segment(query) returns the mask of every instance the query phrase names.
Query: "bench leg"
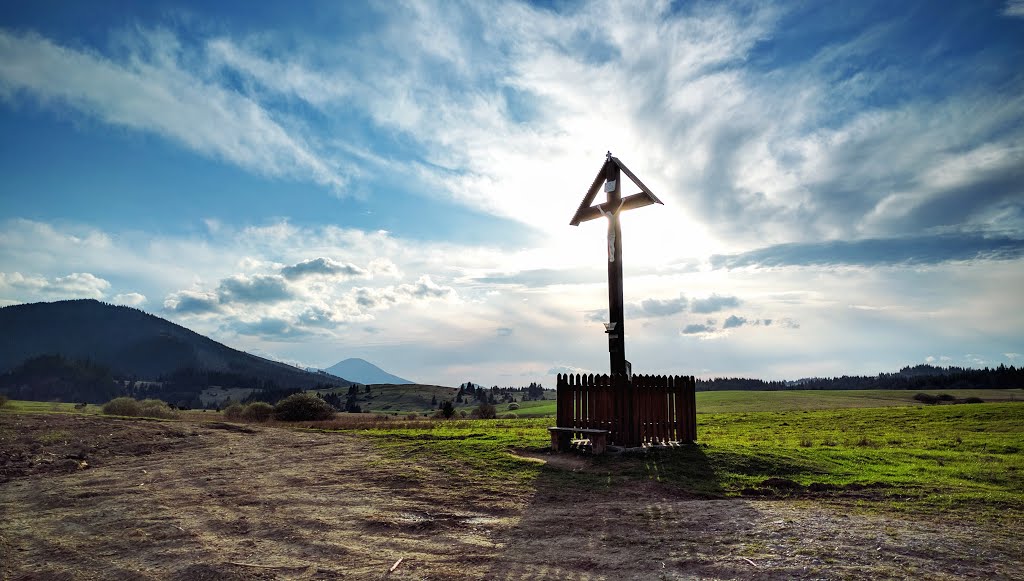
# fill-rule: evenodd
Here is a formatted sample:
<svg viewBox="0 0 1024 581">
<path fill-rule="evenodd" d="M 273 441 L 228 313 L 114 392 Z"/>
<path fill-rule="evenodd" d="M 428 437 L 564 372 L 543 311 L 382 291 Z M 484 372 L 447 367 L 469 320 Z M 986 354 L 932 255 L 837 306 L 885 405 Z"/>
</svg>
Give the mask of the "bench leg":
<svg viewBox="0 0 1024 581">
<path fill-rule="evenodd" d="M 568 451 L 571 447 L 571 433 L 558 431 L 559 432 L 553 431 L 551 433 L 552 442 L 551 440 L 552 449 L 557 452 Z"/>
</svg>

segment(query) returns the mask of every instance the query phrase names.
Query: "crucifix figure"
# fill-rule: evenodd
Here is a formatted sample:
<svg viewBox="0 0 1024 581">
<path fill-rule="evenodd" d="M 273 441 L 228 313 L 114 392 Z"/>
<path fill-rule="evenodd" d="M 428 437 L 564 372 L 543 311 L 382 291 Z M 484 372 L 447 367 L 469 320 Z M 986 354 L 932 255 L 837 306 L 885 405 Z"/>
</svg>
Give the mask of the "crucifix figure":
<svg viewBox="0 0 1024 581">
<path fill-rule="evenodd" d="M 574 226 L 602 216 L 608 218 L 608 254 L 609 322 L 605 324 L 609 340 L 610 367 L 612 374 L 628 375 L 629 371 L 624 350 L 624 338 L 622 248 L 622 242 L 619 212 L 662 202 L 617 158 L 608 151 L 605 162 L 570 223 Z M 621 194 L 621 176 L 622 172 L 642 191 L 624 198 Z M 606 203 L 591 205 L 603 183 L 606 196 Z"/>
</svg>

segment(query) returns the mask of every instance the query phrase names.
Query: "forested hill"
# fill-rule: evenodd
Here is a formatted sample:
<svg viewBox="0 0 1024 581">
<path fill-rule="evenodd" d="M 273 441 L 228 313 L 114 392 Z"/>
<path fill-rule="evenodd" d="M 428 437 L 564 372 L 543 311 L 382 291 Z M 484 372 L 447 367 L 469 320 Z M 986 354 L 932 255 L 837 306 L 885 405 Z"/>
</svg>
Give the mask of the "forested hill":
<svg viewBox="0 0 1024 581">
<path fill-rule="evenodd" d="M 93 300 L 72 300 L 47 303 L 22 304 L 0 308 L 0 373 L 9 373 L 31 359 L 46 355 L 59 355 L 70 360 L 82 360 L 107 367 L 115 377 L 154 380 L 183 374 L 218 374 L 252 378 L 262 383 L 271 382 L 280 386 L 307 388 L 327 383 L 346 387 L 350 382 L 330 375 L 309 372 L 286 364 L 266 359 L 233 349 L 174 323 L 134 308 L 112 305 Z"/>
<path fill-rule="evenodd" d="M 1015 388 L 1024 388 L 1024 368 L 1001 365 L 995 368 L 974 369 L 955 367 L 944 368 L 927 365 L 918 365 L 913 367 L 905 367 L 896 373 L 884 373 L 874 376 L 846 376 L 826 378 L 807 378 L 795 381 L 766 381 L 758 379 L 732 378 L 698 379 L 695 386 L 698 391 L 749 390 L 754 391 L 793 390 L 817 390 L 910 389 Z"/>
</svg>

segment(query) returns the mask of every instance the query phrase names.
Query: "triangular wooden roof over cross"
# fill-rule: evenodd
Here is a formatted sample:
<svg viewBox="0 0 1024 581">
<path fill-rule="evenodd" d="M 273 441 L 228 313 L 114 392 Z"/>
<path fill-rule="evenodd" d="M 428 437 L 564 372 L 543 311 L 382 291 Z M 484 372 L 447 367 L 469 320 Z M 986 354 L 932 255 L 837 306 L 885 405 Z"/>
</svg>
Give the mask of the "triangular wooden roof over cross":
<svg viewBox="0 0 1024 581">
<path fill-rule="evenodd" d="M 577 226 L 582 222 L 598 218 L 605 214 L 642 207 L 653 204 L 664 204 L 618 158 L 612 156 L 609 152 L 606 156 L 606 160 L 599 171 L 589 190 L 572 219 L 570 225 Z M 636 186 L 640 188 L 641 192 L 622 198 L 618 205 L 610 201 L 594 206 L 591 205 L 602 186 L 606 181 L 607 171 L 610 164 L 617 166 Z"/>
</svg>

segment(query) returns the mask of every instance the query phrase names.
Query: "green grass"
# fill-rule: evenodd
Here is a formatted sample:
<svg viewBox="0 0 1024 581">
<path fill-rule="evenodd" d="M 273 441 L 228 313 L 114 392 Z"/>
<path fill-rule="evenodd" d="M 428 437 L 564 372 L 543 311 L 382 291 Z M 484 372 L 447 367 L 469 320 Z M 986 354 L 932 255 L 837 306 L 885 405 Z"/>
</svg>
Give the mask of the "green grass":
<svg viewBox="0 0 1024 581">
<path fill-rule="evenodd" d="M 660 455 L 662 466 L 658 476 L 675 485 L 694 490 L 713 488 L 728 494 L 756 487 L 771 477 L 784 478 L 805 486 L 817 483 L 841 487 L 868 486 L 891 501 L 914 503 L 936 509 L 974 506 L 992 510 L 1009 509 L 1024 511 L 1024 405 L 1009 403 L 915 407 L 722 414 L 710 414 L 698 417 L 700 447 L 683 455 Z M 693 465 L 706 464 L 705 474 L 694 472 Z"/>
<path fill-rule="evenodd" d="M 553 398 L 545 400 L 517 402 L 520 408 L 511 412 L 516 414 L 521 418 L 541 418 L 543 417 L 554 418 L 556 414 L 556 403 L 554 399 L 554 393 L 547 396 Z M 507 404 L 502 404 L 498 406 L 499 413 L 508 413 L 505 411 Z"/>
<path fill-rule="evenodd" d="M 1017 403 L 955 405 L 706 414 L 698 416 L 699 445 L 680 449 L 590 458 L 590 469 L 577 473 L 542 467 L 515 454 L 515 450 L 544 451 L 549 443 L 547 419 L 442 422 L 415 427 L 377 427 L 357 432 L 372 439 L 391 462 L 408 464 L 411 484 L 442 474 L 490 491 L 517 490 L 534 485 L 537 477 L 556 481 L 558 486 L 614 488 L 652 480 L 687 493 L 711 497 L 747 496 L 840 495 L 874 507 L 936 513 L 952 512 L 966 516 L 1024 516 L 1024 405 Z"/>
<path fill-rule="evenodd" d="M 543 420 L 464 420 L 433 422 L 418 428 L 389 428 L 384 426 L 358 431 L 361 435 L 371 438 L 390 460 L 411 467 L 419 467 L 419 471 L 412 470 L 412 480 L 430 477 L 449 478 L 481 491 L 496 493 L 520 491 L 534 480 L 541 470 L 539 463 L 514 454 L 511 450 L 526 448 L 541 449 L 550 442 L 546 427 L 550 422 Z"/>
<path fill-rule="evenodd" d="M 912 398 L 916 393 L 949 394 L 960 399 L 975 396 L 987 402 L 1024 401 L 1024 389 L 950 390 L 819 390 L 769 391 L 730 391 L 700 392 L 696 394 L 698 414 L 741 412 L 916 406 L 923 405 Z M 454 399 L 456 390 L 448 387 L 420 385 L 374 385 L 368 398 L 361 390 L 358 403 L 364 410 L 391 415 L 421 414 L 433 411 L 437 407 L 430 404 L 433 396 L 438 402 L 448 399 Z M 547 391 L 546 400 L 517 402 L 520 410 L 507 410 L 507 404 L 500 403 L 495 406 L 499 414 L 514 413 L 520 418 L 554 417 L 556 413 L 555 391 Z M 456 410 L 471 411 L 477 404 L 473 402 L 456 404 Z M 337 390 L 343 397 L 347 390 Z"/>
<path fill-rule="evenodd" d="M 768 391 L 728 391 L 700 392 L 696 394 L 697 414 L 742 412 L 808 410 L 910 406 L 923 405 L 912 398 L 918 393 L 949 394 L 959 399 L 978 396 L 986 402 L 1024 401 L 1024 389 L 940 389 L 935 390 L 820 390 Z"/>
<path fill-rule="evenodd" d="M 73 403 L 51 402 L 44 402 L 20 400 L 10 400 L 1 410 L 6 412 L 19 413 L 74 413 L 97 414 L 101 413 L 102 405 L 89 404 L 83 409 L 76 409 L 77 404 Z"/>
</svg>

